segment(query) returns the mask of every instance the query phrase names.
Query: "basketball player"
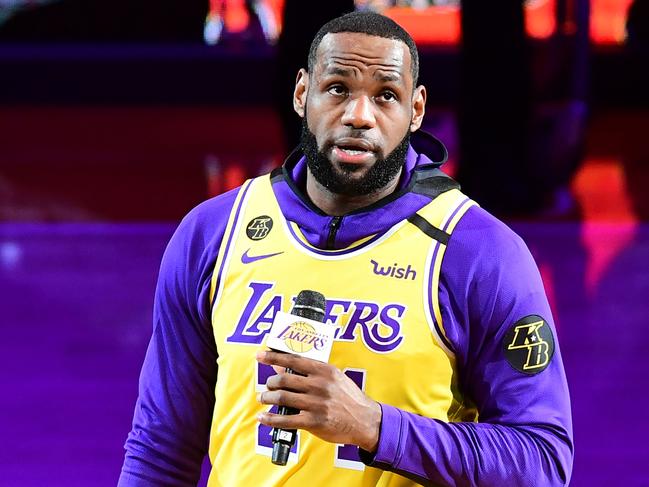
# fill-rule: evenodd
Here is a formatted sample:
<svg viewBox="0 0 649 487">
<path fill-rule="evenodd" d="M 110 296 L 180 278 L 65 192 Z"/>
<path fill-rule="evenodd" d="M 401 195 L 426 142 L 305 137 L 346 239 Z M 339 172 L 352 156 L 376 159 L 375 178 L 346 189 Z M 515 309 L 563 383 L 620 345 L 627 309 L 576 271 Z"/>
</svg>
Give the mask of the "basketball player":
<svg viewBox="0 0 649 487">
<path fill-rule="evenodd" d="M 573 453 L 569 395 L 551 314 L 538 271 L 524 243 L 512 231 L 460 192 L 457 184 L 438 169 L 447 156 L 442 143 L 418 130 L 425 112 L 426 89 L 418 84 L 418 53 L 410 36 L 394 22 L 378 14 L 352 13 L 325 24 L 313 41 L 307 68 L 298 73 L 293 103 L 303 122 L 301 149 L 291 154 L 281 168 L 200 205 L 183 220 L 165 252 L 156 293 L 153 334 L 140 378 L 140 392 L 119 485 L 196 485 L 205 452 L 211 461 L 210 486 L 408 486 L 418 484 L 444 486 L 555 486 L 569 483 Z M 303 288 L 319 291 L 327 297 L 325 321 L 338 328 L 329 364 L 268 351 L 263 341 L 277 311 L 290 311 L 293 299 Z M 297 428 L 300 435 L 285 467 L 270 462 L 271 427 Z M 300 409 L 299 415 L 275 415 L 278 404 Z M 288 366 L 303 376 L 284 373 Z"/>
</svg>

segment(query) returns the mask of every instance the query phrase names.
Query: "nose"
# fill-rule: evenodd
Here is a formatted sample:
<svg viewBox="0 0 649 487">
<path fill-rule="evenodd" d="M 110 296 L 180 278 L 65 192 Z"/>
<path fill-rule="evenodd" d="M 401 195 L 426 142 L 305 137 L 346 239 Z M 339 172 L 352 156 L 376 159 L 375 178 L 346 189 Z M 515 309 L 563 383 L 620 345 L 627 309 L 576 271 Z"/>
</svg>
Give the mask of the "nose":
<svg viewBox="0 0 649 487">
<path fill-rule="evenodd" d="M 366 96 L 360 96 L 349 100 L 346 107 L 343 115 L 341 121 L 343 125 L 349 126 L 355 129 L 367 129 L 375 127 L 376 122 L 374 114 L 372 101 Z"/>
</svg>

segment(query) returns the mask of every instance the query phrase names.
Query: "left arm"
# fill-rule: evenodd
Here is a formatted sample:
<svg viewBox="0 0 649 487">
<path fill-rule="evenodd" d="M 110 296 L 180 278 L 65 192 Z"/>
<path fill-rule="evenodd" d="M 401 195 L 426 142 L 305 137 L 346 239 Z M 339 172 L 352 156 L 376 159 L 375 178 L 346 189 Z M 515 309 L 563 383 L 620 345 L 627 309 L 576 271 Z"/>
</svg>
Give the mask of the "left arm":
<svg viewBox="0 0 649 487">
<path fill-rule="evenodd" d="M 257 359 L 264 364 L 290 368 L 304 375 L 280 373 L 269 378 L 266 391 L 259 395 L 260 403 L 286 405 L 300 410 L 299 414 L 289 416 L 263 413 L 257 418 L 261 423 L 274 427 L 306 430 L 328 442 L 359 445 L 361 457 L 368 465 L 397 473 L 423 485 L 456 486 L 543 486 L 568 485 L 572 460 L 572 443 L 570 431 L 556 424 L 560 416 L 545 404 L 532 405 L 527 412 L 521 402 L 505 414 L 515 416 L 517 408 L 521 418 L 502 422 L 493 418 L 480 423 L 450 423 L 425 417 L 374 401 L 363 393 L 347 376 L 333 366 L 294 355 L 267 351 L 258 353 Z M 529 416 L 536 416 L 536 423 L 526 423 Z M 526 402 L 524 390 L 516 394 Z"/>
<path fill-rule="evenodd" d="M 445 329 L 454 349 L 460 380 L 460 389 L 479 412 L 479 422 L 447 422 L 425 417 L 381 403 L 380 421 L 376 425 L 376 404 L 359 390 L 353 391 L 343 378 L 344 374 L 331 366 L 299 357 L 268 352 L 257 359 L 264 363 L 292 368 L 308 377 L 280 374 L 269 380 L 268 390 L 259 397 L 262 403 L 287 405 L 302 410 L 297 416 L 262 415 L 259 421 L 270 426 L 305 429 L 328 441 L 358 445 L 365 464 L 394 472 L 425 485 L 456 486 L 555 486 L 568 484 L 572 468 L 573 450 L 569 393 L 552 318 L 539 273 L 529 252 L 521 240 L 478 208 L 468 223 L 460 222 L 453 235 L 444 262 L 446 267 L 440 292 Z M 554 342 L 554 354 L 540 342 L 548 344 Z M 310 383 L 311 377 L 317 378 L 315 387 Z M 541 317 L 543 324 L 537 319 L 525 319 L 534 316 Z"/>
</svg>

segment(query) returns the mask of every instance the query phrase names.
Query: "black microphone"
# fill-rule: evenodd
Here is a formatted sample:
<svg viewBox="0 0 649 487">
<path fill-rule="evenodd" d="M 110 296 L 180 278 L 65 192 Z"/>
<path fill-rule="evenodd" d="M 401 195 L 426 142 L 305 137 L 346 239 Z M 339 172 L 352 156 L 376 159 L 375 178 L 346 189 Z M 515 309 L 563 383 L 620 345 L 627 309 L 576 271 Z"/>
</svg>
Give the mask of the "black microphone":
<svg viewBox="0 0 649 487">
<path fill-rule="evenodd" d="M 324 296 L 319 292 L 308 290 L 303 290 L 298 295 L 290 314 L 300 317 L 320 322 L 324 322 L 325 306 L 326 302 Z M 287 463 L 290 451 L 296 440 L 297 433 L 295 429 L 288 429 L 274 428 L 272 432 L 272 440 L 273 444 L 272 457 L 272 463 L 278 465 L 286 465 Z M 292 415 L 300 413 L 297 409 L 284 406 L 279 406 L 278 414 L 283 415 Z M 285 372 L 290 374 L 294 373 L 291 369 L 287 368 Z"/>
</svg>

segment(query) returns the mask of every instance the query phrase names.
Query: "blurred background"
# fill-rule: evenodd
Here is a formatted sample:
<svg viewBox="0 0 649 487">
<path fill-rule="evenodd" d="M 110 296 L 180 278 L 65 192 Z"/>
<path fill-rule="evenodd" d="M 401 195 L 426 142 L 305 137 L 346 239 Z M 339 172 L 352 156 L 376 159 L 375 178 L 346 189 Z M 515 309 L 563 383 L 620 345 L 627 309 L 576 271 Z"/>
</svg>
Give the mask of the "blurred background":
<svg viewBox="0 0 649 487">
<path fill-rule="evenodd" d="M 151 330 L 152 297 L 161 254 L 178 221 L 196 204 L 277 166 L 298 141 L 299 123 L 290 99 L 297 70 L 305 65 L 309 42 L 322 23 L 352 9 L 376 9 L 393 18 L 411 33 L 421 50 L 421 80 L 430 95 L 424 128 L 445 141 L 451 157 L 444 169 L 459 180 L 465 192 L 511 225 L 527 242 L 538 262 L 554 314 L 572 394 L 576 455 L 572 486 L 649 486 L 649 420 L 642 406 L 649 401 L 649 223 L 649 0 L 504 0 L 492 1 L 424 0 L 398 1 L 198 0 L 0 0 L 0 439 L 0 486 L 115 486 L 137 394 L 137 378 Z"/>
</svg>

